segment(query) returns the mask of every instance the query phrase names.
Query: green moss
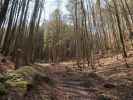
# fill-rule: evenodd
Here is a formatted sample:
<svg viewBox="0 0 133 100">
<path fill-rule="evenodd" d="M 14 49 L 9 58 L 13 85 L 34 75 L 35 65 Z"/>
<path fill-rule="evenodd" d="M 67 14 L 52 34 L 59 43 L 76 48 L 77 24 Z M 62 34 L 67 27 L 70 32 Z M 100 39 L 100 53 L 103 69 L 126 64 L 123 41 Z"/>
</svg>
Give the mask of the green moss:
<svg viewBox="0 0 133 100">
<path fill-rule="evenodd" d="M 9 80 L 5 82 L 7 83 L 6 84 L 11 87 L 15 87 L 26 88 L 28 84 L 28 82 L 26 81 L 21 81 L 23 80 L 17 81 L 13 81 Z"/>
</svg>

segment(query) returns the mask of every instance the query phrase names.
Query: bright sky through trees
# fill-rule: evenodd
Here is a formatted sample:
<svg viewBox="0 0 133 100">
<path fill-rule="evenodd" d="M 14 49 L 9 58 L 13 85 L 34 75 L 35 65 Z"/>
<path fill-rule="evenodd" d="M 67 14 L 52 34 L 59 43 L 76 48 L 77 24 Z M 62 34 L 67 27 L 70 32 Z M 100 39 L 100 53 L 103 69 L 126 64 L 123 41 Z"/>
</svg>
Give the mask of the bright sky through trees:
<svg viewBox="0 0 133 100">
<path fill-rule="evenodd" d="M 59 6 L 60 6 L 62 13 L 65 14 L 67 13 L 66 5 L 67 5 L 68 0 L 46 0 L 45 3 L 46 1 L 45 11 L 46 19 L 49 19 L 51 13 Z"/>
</svg>

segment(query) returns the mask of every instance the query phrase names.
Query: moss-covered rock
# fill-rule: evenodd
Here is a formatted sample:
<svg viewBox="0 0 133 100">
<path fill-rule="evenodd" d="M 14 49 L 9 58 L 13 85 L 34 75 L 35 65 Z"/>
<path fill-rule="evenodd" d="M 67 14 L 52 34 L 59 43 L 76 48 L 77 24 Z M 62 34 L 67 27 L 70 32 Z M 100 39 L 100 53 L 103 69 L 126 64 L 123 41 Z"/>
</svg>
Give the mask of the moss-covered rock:
<svg viewBox="0 0 133 100">
<path fill-rule="evenodd" d="M 35 86 L 42 81 L 46 82 L 48 85 L 52 87 L 55 84 L 53 80 L 52 80 L 48 77 L 46 72 L 46 68 L 39 66 L 27 66 L 23 67 L 17 70 L 13 71 L 9 71 L 3 74 L 0 74 L 0 96 L 6 95 L 8 93 L 9 95 L 12 91 L 16 93 L 17 94 L 22 96 L 23 95 L 27 92 L 30 85 Z"/>
<path fill-rule="evenodd" d="M 26 92 L 28 84 L 29 84 L 28 81 L 27 82 L 21 74 L 17 74 L 12 71 L 13 72 L 8 72 L 2 75 L 1 73 L 0 78 L 0 96 L 6 95 L 6 94 L 10 92 L 10 90 L 14 90 L 13 89 L 18 92 L 24 94 Z"/>
</svg>

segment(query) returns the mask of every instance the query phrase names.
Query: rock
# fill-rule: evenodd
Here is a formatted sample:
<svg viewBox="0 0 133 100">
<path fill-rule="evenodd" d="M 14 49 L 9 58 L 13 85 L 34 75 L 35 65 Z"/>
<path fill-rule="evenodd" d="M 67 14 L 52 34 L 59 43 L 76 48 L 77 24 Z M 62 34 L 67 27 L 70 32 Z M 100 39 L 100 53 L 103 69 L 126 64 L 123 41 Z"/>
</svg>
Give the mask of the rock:
<svg viewBox="0 0 133 100">
<path fill-rule="evenodd" d="M 8 71 L 9 70 L 15 70 L 15 64 L 14 63 L 10 61 L 5 58 L 2 58 L 0 61 L 0 73 L 4 73 Z"/>
</svg>

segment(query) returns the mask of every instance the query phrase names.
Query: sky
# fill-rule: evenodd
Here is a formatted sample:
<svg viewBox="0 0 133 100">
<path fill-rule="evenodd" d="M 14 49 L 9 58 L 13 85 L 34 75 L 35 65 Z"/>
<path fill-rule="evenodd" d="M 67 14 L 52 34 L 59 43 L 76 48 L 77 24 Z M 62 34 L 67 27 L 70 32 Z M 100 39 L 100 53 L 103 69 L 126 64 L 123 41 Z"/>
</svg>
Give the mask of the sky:
<svg viewBox="0 0 133 100">
<path fill-rule="evenodd" d="M 49 19 L 51 14 L 58 6 L 59 5 L 60 5 L 61 11 L 64 15 L 65 14 L 67 13 L 67 8 L 66 10 L 67 1 L 69 0 L 45 0 L 45 17 L 47 21 Z"/>
<path fill-rule="evenodd" d="M 68 0 L 45 0 L 45 19 L 48 20 L 49 19 L 51 14 L 58 6 L 59 4 L 60 6 L 60 7 L 62 14 L 65 14 L 63 15 L 68 14 L 68 12 L 66 6 L 68 4 Z M 94 2 L 97 0 L 92 0 Z"/>
</svg>

